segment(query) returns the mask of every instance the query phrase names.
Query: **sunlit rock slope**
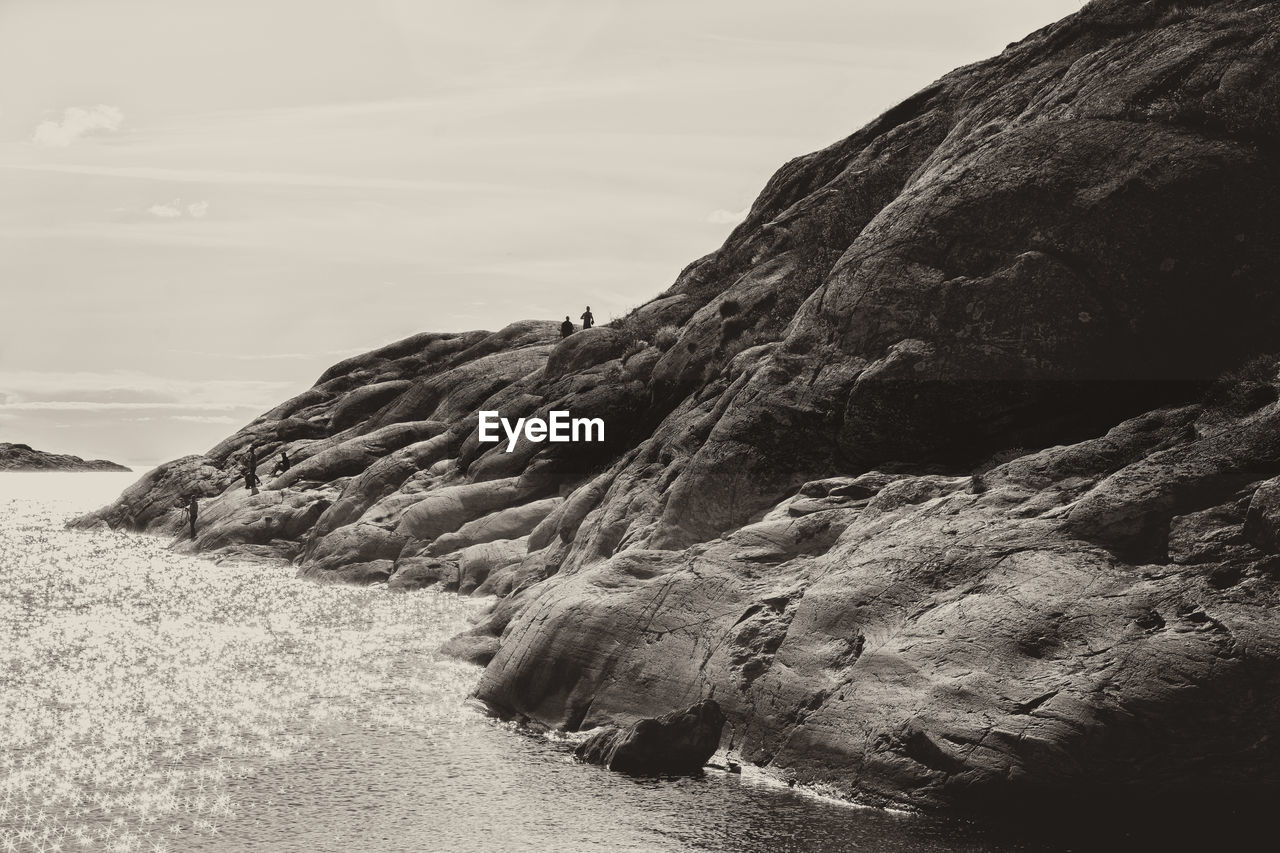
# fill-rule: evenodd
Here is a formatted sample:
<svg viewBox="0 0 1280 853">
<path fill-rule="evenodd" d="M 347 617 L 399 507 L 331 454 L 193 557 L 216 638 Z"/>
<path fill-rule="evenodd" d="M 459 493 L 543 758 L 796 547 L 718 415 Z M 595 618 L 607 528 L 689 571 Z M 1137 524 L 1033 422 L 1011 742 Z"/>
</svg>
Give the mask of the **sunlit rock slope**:
<svg viewBox="0 0 1280 853">
<path fill-rule="evenodd" d="M 294 561 L 303 575 L 412 588 L 433 582 L 497 598 L 486 617 L 448 649 L 488 664 L 476 693 L 495 710 L 571 730 L 658 715 L 713 695 L 727 716 L 726 741 L 747 760 L 869 802 L 929 807 L 981 807 L 1273 795 L 1280 780 L 1280 428 L 1275 353 L 1280 336 L 1280 2 L 1110 2 L 1094 3 L 987 61 L 955 71 L 842 141 L 782 166 L 722 248 L 690 265 L 669 289 L 617 324 L 560 340 L 555 321 L 515 323 L 497 332 L 419 335 L 333 366 L 311 390 L 265 414 L 207 453 L 166 464 L 114 504 L 84 521 L 179 536 L 184 495 L 204 498 L 198 537 L 176 547 Z M 476 435 L 478 409 L 514 418 L 560 409 L 606 419 L 608 442 L 594 446 L 519 442 L 513 453 Z M 236 470 L 254 442 L 264 491 L 251 497 Z M 268 476 L 281 447 L 296 461 L 288 474 Z"/>
</svg>

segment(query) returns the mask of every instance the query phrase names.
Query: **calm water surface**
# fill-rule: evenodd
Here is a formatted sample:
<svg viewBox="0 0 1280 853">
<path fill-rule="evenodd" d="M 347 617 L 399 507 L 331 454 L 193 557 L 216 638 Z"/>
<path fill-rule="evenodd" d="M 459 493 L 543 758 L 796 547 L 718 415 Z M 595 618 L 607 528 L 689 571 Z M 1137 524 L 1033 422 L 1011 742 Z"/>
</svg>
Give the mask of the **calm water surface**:
<svg viewBox="0 0 1280 853">
<path fill-rule="evenodd" d="M 398 595 L 379 589 L 325 587 L 294 579 L 291 569 L 211 563 L 170 553 L 162 539 L 103 531 L 64 531 L 64 518 L 108 502 L 138 474 L 0 474 L 0 850 L 215 851 L 859 851 L 1009 851 L 1058 849 L 990 834 L 972 826 L 853 808 L 781 786 L 764 775 L 709 772 L 699 778 L 635 780 L 572 762 L 569 744 L 526 736 L 477 712 L 465 700 L 480 670 L 436 655 L 439 644 L 467 625 L 480 603 L 432 592 Z"/>
</svg>

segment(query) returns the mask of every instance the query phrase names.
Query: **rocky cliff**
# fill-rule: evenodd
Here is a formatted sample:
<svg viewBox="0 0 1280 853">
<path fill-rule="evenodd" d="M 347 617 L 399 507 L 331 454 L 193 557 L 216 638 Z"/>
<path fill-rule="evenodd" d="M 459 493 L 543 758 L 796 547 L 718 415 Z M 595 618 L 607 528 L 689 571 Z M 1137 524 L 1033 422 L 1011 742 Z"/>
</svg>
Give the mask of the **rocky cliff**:
<svg viewBox="0 0 1280 853">
<path fill-rule="evenodd" d="M 35 450 L 28 445 L 0 442 L 0 471 L 58 471 L 71 472 L 94 471 L 127 472 L 132 469 L 106 460 L 87 460 L 71 455 L 56 454 Z"/>
<path fill-rule="evenodd" d="M 559 339 L 555 322 L 520 322 L 496 332 L 419 335 L 334 366 L 311 389 L 265 414 L 207 453 L 168 463 L 86 522 L 178 535 L 184 495 L 204 498 L 198 535 L 179 548 L 291 561 L 308 577 L 415 587 L 430 582 L 496 598 L 487 616 L 450 649 L 488 664 L 476 694 L 496 711 L 571 730 L 656 716 L 713 695 L 727 717 L 726 742 L 746 760 L 868 802 L 928 807 L 977 807 L 1273 794 L 1280 780 L 1280 411 L 1275 353 L 1280 342 L 1280 3 L 1103 1 L 925 89 L 841 142 L 782 166 L 722 248 L 690 265 L 668 290 L 614 325 Z M 562 409 L 607 421 L 605 444 L 484 443 L 476 433 L 481 408 L 513 418 Z M 265 489 L 253 497 L 237 474 L 251 449 Z M 295 466 L 269 477 L 281 448 Z"/>
</svg>

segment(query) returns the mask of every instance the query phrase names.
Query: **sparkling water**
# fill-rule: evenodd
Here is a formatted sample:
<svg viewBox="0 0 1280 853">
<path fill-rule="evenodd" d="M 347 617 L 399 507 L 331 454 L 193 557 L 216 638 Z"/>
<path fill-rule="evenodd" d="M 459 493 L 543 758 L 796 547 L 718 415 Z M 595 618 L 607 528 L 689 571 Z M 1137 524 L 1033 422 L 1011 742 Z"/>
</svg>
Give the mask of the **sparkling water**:
<svg viewBox="0 0 1280 853">
<path fill-rule="evenodd" d="M 742 777 L 715 772 L 684 779 L 632 779 L 574 762 L 567 742 L 519 733 L 466 703 L 480 669 L 437 655 L 439 644 L 466 626 L 483 603 L 431 591 L 395 595 L 382 588 L 324 586 L 296 579 L 289 568 L 213 562 L 169 553 L 165 539 L 112 531 L 65 531 L 65 518 L 109 502 L 138 474 L 0 474 L 0 851 L 489 851 L 894 851 L 1043 849 L 960 824 L 854 808 L 786 787 L 750 767 Z"/>
</svg>

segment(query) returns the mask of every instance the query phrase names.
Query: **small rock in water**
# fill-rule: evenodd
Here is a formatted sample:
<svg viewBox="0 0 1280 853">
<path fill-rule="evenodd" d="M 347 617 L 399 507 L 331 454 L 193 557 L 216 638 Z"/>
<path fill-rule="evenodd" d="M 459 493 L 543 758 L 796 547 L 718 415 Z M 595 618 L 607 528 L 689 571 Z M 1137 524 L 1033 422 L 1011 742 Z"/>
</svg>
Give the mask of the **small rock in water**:
<svg viewBox="0 0 1280 853">
<path fill-rule="evenodd" d="M 501 644 L 500 638 L 477 633 L 465 632 L 452 638 L 443 645 L 440 650 L 442 654 L 461 660 L 483 666 L 487 665 L 497 653 Z"/>
<path fill-rule="evenodd" d="M 725 718 L 717 702 L 711 699 L 705 699 L 682 711 L 675 711 L 659 717 L 642 719 L 627 728 L 609 727 L 593 735 L 578 747 L 575 753 L 582 761 L 603 765 L 609 769 L 639 775 L 694 772 L 702 767 L 718 748 Z"/>
</svg>

